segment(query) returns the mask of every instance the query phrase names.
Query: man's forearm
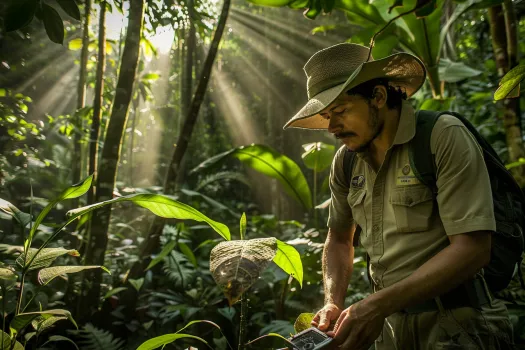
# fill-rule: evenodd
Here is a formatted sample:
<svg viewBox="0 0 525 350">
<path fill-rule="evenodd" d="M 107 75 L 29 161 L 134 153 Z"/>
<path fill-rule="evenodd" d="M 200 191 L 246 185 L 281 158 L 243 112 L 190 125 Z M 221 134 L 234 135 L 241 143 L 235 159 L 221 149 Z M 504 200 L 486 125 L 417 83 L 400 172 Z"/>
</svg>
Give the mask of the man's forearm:
<svg viewBox="0 0 525 350">
<path fill-rule="evenodd" d="M 371 295 L 369 302 L 374 303 L 386 317 L 394 313 L 406 308 L 436 297 L 456 287 L 468 279 L 474 276 L 483 266 L 487 264 L 487 255 L 490 256 L 490 252 L 477 250 L 466 245 L 461 245 L 457 246 L 451 245 L 441 251 L 429 260 L 408 277 L 394 284 Z"/>
<path fill-rule="evenodd" d="M 325 303 L 332 303 L 343 309 L 348 284 L 353 270 L 354 249 L 350 241 L 352 240 L 344 241 L 337 240 L 329 236 L 325 242 L 325 246 L 323 252 L 323 273 L 325 300 Z"/>
</svg>

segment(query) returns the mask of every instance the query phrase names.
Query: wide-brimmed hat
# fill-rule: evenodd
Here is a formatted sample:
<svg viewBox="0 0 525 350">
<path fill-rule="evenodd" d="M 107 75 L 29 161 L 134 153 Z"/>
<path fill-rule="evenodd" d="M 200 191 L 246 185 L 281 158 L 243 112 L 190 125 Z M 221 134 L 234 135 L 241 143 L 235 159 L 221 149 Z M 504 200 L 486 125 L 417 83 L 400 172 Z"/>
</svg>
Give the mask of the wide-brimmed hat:
<svg viewBox="0 0 525 350">
<path fill-rule="evenodd" d="M 364 46 L 350 43 L 342 43 L 327 48 L 317 52 L 309 59 L 304 68 L 307 78 L 307 84 L 308 102 L 298 113 L 285 124 L 284 128 L 327 129 L 329 121 L 318 114 L 333 102 L 342 92 L 353 88 L 364 82 L 377 78 L 386 78 L 390 85 L 401 88 L 410 97 L 421 87 L 425 80 L 426 72 L 423 64 L 416 56 L 406 53 L 397 53 L 376 61 L 372 57 L 367 61 L 369 54 L 369 48 Z"/>
</svg>

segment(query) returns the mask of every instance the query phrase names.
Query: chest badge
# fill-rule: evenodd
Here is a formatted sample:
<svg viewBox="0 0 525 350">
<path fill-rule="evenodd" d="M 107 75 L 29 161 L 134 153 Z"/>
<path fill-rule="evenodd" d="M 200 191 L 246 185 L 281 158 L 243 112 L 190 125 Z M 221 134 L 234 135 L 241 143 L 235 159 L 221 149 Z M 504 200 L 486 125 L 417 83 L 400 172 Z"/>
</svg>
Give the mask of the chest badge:
<svg viewBox="0 0 525 350">
<path fill-rule="evenodd" d="M 351 185 L 354 188 L 363 188 L 365 183 L 365 179 L 363 175 L 357 175 L 352 178 Z"/>
<path fill-rule="evenodd" d="M 396 185 L 399 186 L 403 186 L 420 184 L 419 180 L 415 175 L 410 165 L 408 164 L 407 164 L 400 169 L 398 169 L 396 179 Z"/>
</svg>

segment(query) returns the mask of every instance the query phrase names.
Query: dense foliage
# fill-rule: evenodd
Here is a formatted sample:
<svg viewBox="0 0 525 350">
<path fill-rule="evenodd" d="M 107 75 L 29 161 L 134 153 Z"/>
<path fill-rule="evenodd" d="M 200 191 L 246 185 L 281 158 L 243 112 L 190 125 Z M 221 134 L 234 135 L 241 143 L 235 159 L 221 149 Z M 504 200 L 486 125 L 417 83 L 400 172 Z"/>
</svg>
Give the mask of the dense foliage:
<svg viewBox="0 0 525 350">
<path fill-rule="evenodd" d="M 228 350 L 270 333 L 287 337 L 302 328 L 323 303 L 321 258 L 326 232 L 329 166 L 339 144 L 328 133 L 282 130 L 283 124 L 306 102 L 304 63 L 317 50 L 344 41 L 368 45 L 374 39 L 373 57 L 382 58 L 398 50 L 411 52 L 423 60 L 430 78 L 411 101 L 417 109 L 454 110 L 467 117 L 498 152 L 521 185 L 525 187 L 525 147 L 521 130 L 525 100 L 518 91 L 525 76 L 525 40 L 525 5 L 524 1 L 472 0 L 389 1 L 339 0 L 240 0 L 219 2 L 203 0 L 12 0 L 0 3 L 0 297 L 4 317 L 0 348 L 154 349 L 168 343 L 167 348 L 204 347 Z M 517 344 L 525 344 L 525 293 L 517 281 L 498 295 L 508 302 Z M 347 306 L 367 296 L 370 291 L 362 247 L 358 247 L 346 302 Z M 286 346 L 286 340 L 271 335 L 249 345 L 270 348 Z M 175 152 L 188 145 L 180 156 Z"/>
</svg>

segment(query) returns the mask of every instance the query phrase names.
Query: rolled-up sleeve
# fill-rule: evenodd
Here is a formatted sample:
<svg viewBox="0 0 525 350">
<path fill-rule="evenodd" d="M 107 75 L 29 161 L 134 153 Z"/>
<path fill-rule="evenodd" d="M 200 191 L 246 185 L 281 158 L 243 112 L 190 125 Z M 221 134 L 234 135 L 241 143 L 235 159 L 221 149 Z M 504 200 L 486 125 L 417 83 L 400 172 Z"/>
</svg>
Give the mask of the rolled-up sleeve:
<svg viewBox="0 0 525 350">
<path fill-rule="evenodd" d="M 346 146 L 342 146 L 337 152 L 332 163 L 331 168 L 329 182 L 331 193 L 331 201 L 329 207 L 329 216 L 327 225 L 330 229 L 339 231 L 350 229 L 353 224 L 352 213 L 348 201 L 349 187 L 348 180 L 346 180 L 343 168 L 343 162 L 344 154 L 346 151 Z"/>
<path fill-rule="evenodd" d="M 437 200 L 440 216 L 447 235 L 452 235 L 483 230 L 494 231 L 496 227 L 493 210 L 492 194 L 489 176 L 483 157 L 482 151 L 475 138 L 457 118 L 447 115 L 443 115 L 438 119 L 432 133 L 431 142 L 432 152 L 435 156 L 438 194 Z"/>
</svg>

